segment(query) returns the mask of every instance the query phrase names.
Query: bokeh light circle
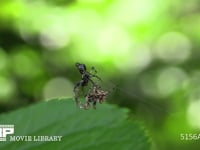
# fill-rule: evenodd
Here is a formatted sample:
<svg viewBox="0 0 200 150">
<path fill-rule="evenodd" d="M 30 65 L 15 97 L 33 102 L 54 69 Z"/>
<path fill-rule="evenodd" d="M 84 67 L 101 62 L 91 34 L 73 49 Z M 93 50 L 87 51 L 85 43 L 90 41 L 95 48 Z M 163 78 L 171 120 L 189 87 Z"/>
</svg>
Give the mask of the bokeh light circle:
<svg viewBox="0 0 200 150">
<path fill-rule="evenodd" d="M 187 118 L 189 123 L 193 128 L 200 129 L 200 114 L 199 116 L 200 112 L 200 108 L 199 110 L 200 106 L 200 100 L 194 100 L 190 102 L 188 107 L 187 114 Z"/>
<path fill-rule="evenodd" d="M 157 84 L 159 92 L 162 96 L 168 96 L 178 89 L 182 87 L 187 78 L 187 75 L 185 71 L 180 68 L 176 67 L 169 67 L 167 68 L 166 68 L 160 71 L 157 79 Z"/>
<path fill-rule="evenodd" d="M 191 43 L 188 37 L 182 33 L 176 32 L 170 32 L 161 36 L 156 45 L 155 50 L 154 48 L 155 56 L 165 62 L 170 63 L 181 63 L 185 61 L 189 58 L 191 51 Z"/>
<path fill-rule="evenodd" d="M 73 97 L 73 85 L 68 79 L 61 77 L 58 77 L 54 78 L 48 81 L 45 86 L 43 92 L 43 96 L 45 100 L 48 100 L 52 98 L 70 97 Z"/>
</svg>

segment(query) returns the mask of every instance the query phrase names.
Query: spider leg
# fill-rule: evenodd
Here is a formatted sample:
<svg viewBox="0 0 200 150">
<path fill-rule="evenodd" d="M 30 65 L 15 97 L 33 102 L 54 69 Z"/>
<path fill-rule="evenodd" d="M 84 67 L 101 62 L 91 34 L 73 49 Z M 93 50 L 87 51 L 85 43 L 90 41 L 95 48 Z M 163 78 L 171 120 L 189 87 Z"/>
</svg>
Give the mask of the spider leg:
<svg viewBox="0 0 200 150">
<path fill-rule="evenodd" d="M 80 88 L 82 81 L 81 83 L 82 79 L 81 81 L 77 82 L 74 87 L 74 91 L 73 89 L 74 93 L 79 86 Z"/>
<path fill-rule="evenodd" d="M 90 78 L 93 77 L 97 78 L 100 82 L 101 81 L 103 80 L 98 76 L 94 74 L 92 74 L 88 72 L 87 73 L 89 74 Z"/>
<path fill-rule="evenodd" d="M 94 77 L 98 79 L 100 81 L 102 81 L 102 79 L 96 75 L 92 75 L 92 77 Z"/>
<path fill-rule="evenodd" d="M 90 78 L 88 79 L 92 84 L 92 86 L 96 86 L 95 82 L 91 79 Z"/>
<path fill-rule="evenodd" d="M 82 85 L 83 81 L 82 80 L 78 82 L 77 82 L 74 87 L 74 95 L 75 93 L 74 97 L 77 107 L 78 107 L 82 108 L 82 104 L 81 103 L 78 99 L 79 95 L 79 88 L 83 86 Z"/>
<path fill-rule="evenodd" d="M 84 98 L 86 98 L 86 103 L 84 105 L 84 109 L 89 109 L 90 107 L 89 101 L 89 97 L 88 96 L 90 95 L 88 95 Z"/>
<path fill-rule="evenodd" d="M 101 78 L 96 75 L 97 74 L 97 70 L 93 67 L 91 67 L 90 72 L 86 72 L 92 77 L 94 77 L 101 81 L 102 81 Z"/>
<path fill-rule="evenodd" d="M 97 69 L 96 71 L 95 67 L 92 66 L 90 70 L 91 75 L 92 74 L 96 74 L 97 73 Z"/>
<path fill-rule="evenodd" d="M 96 101 L 94 101 L 93 104 L 93 108 L 96 109 Z"/>
</svg>

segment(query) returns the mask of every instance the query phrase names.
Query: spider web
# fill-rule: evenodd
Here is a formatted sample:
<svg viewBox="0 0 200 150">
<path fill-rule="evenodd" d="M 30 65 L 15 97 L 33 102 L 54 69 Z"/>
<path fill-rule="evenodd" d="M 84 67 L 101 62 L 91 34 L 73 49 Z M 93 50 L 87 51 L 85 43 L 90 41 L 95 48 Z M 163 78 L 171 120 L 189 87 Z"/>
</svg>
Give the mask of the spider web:
<svg viewBox="0 0 200 150">
<path fill-rule="evenodd" d="M 156 113 L 160 113 L 165 114 L 171 116 L 173 116 L 175 112 L 173 112 L 169 106 L 166 106 L 166 108 L 163 104 L 159 104 L 151 100 L 146 97 L 142 96 L 142 94 L 137 94 L 137 92 L 132 89 L 123 88 L 119 86 L 120 84 L 115 83 L 115 82 L 102 79 L 102 81 L 101 86 L 102 86 L 104 90 L 108 91 L 109 93 L 108 97 L 106 101 L 110 102 L 111 101 L 115 103 L 113 100 L 109 100 L 109 96 L 113 95 L 113 94 L 117 93 L 117 95 L 121 95 L 122 96 L 131 98 L 132 101 L 135 101 L 135 104 L 142 104 L 147 108 L 148 108 Z"/>
</svg>

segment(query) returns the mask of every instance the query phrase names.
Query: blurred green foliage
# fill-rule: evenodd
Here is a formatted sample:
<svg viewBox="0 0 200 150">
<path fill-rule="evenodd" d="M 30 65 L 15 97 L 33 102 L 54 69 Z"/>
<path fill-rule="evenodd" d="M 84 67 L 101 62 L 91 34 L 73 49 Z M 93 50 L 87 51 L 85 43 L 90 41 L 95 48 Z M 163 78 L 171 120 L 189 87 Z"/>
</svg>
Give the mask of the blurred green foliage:
<svg viewBox="0 0 200 150">
<path fill-rule="evenodd" d="M 191 0 L 187 2 L 179 0 L 170 1 L 148 0 L 80 0 L 75 1 L 71 0 L 66 1 L 60 0 L 39 0 L 1 0 L 0 6 L 0 111 L 3 112 L 33 103 L 43 99 L 48 99 L 54 97 L 73 97 L 73 84 L 81 78 L 74 65 L 75 62 L 81 62 L 87 64 L 88 68 L 94 66 L 98 70 L 98 74 L 103 80 L 102 86 L 108 90 L 116 87 L 107 101 L 122 106 L 130 108 L 132 113 L 129 115 L 135 115 L 139 120 L 144 121 L 152 134 L 152 138 L 155 143 L 154 149 L 194 149 L 199 149 L 200 141 L 180 141 L 180 133 L 198 133 L 200 128 L 199 102 L 200 94 L 200 73 L 199 66 L 200 46 L 199 42 L 200 38 L 200 9 L 198 0 Z"/>
</svg>

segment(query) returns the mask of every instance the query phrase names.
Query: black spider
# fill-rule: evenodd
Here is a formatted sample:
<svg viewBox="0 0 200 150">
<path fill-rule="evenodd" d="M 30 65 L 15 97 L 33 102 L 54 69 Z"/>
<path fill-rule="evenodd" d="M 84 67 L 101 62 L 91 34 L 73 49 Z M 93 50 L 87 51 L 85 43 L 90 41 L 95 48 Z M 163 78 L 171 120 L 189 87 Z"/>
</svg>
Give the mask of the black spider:
<svg viewBox="0 0 200 150">
<path fill-rule="evenodd" d="M 87 86 L 90 81 L 94 87 L 95 84 L 94 81 L 90 78 L 95 77 L 100 80 L 102 79 L 100 78 L 96 75 L 97 72 L 94 67 L 92 67 L 90 72 L 87 72 L 87 70 L 85 64 L 76 63 L 76 66 L 79 71 L 81 75 L 81 80 L 75 84 L 74 89 L 74 93 L 76 89 L 81 86 L 82 87 Z M 91 71 L 94 71 L 94 73 L 91 73 Z"/>
<path fill-rule="evenodd" d="M 94 88 L 92 87 L 98 87 L 98 86 L 91 78 L 95 77 L 96 78 L 100 80 L 101 82 L 101 78 L 99 78 L 96 74 L 97 72 L 93 66 L 90 71 L 91 72 L 88 72 L 86 67 L 85 64 L 77 63 L 75 64 L 81 75 L 81 80 L 75 84 L 74 88 L 75 98 L 75 99 L 77 106 L 82 107 L 80 102 L 78 101 L 79 87 L 83 88 L 83 87 L 87 86 L 89 82 L 92 84 L 91 90 L 92 89 Z"/>
</svg>

